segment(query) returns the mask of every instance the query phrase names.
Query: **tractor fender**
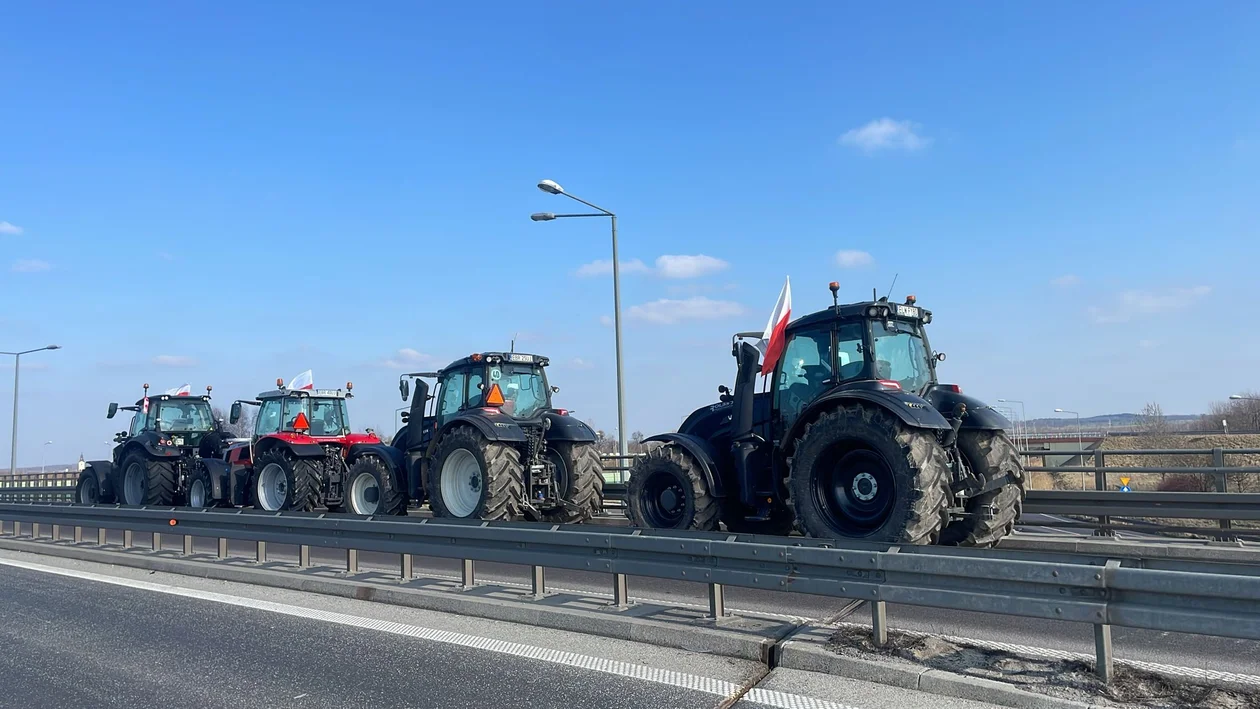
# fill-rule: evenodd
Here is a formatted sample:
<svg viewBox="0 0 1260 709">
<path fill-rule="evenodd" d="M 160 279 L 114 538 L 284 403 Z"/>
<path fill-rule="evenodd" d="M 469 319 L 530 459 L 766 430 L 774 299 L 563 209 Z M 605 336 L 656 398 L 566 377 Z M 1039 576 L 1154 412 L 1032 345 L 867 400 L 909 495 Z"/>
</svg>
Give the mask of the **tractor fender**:
<svg viewBox="0 0 1260 709">
<path fill-rule="evenodd" d="M 405 453 L 389 444 L 380 443 L 372 444 L 354 444 L 350 446 L 346 458 L 346 465 L 349 466 L 363 456 L 374 456 L 380 458 L 388 467 L 399 489 L 408 490 L 407 482 L 405 478 L 406 464 L 406 458 Z"/>
<path fill-rule="evenodd" d="M 137 449 L 142 449 L 148 457 L 160 459 L 178 457 L 182 455 L 180 449 L 174 446 L 162 446 L 158 445 L 159 437 L 157 433 L 147 431 L 129 440 L 124 450 L 124 457 Z"/>
<path fill-rule="evenodd" d="M 325 457 L 325 450 L 317 443 L 295 443 L 272 437 L 265 437 L 255 444 L 255 457 L 276 448 L 283 448 L 295 457 L 303 458 Z"/>
<path fill-rule="evenodd" d="M 780 446 L 787 453 L 809 424 L 825 411 L 847 402 L 859 402 L 880 407 L 896 416 L 905 424 L 914 428 L 934 430 L 950 430 L 950 424 L 936 408 L 920 397 L 902 392 L 863 387 L 838 389 L 819 397 L 803 410 L 781 441 Z"/>
<path fill-rule="evenodd" d="M 574 417 L 553 412 L 546 412 L 543 417 L 550 422 L 550 426 L 547 430 L 545 437 L 549 441 L 585 443 L 594 442 L 596 438 L 594 431 L 583 422 Z"/>
<path fill-rule="evenodd" d="M 211 485 L 210 498 L 217 501 L 234 502 L 233 488 L 230 473 L 231 467 L 226 461 L 212 458 L 203 458 L 199 462 L 207 472 Z"/>
<path fill-rule="evenodd" d="M 87 476 L 95 476 L 101 500 L 114 500 L 113 478 L 115 473 L 115 465 L 110 461 L 88 461 L 79 476 L 81 480 Z"/>
<path fill-rule="evenodd" d="M 410 424 L 405 422 L 397 431 L 391 439 L 390 446 L 402 452 L 406 451 L 410 444 L 409 438 Z"/>
<path fill-rule="evenodd" d="M 692 435 L 683 433 L 664 433 L 645 438 L 642 442 L 662 442 L 675 444 L 682 448 L 698 462 L 707 484 L 714 497 L 720 498 L 725 497 L 725 488 L 722 476 L 718 472 L 715 453 L 708 441 Z"/>
<path fill-rule="evenodd" d="M 1011 423 L 1005 416 L 980 400 L 949 389 L 937 387 L 932 389 L 923 398 L 942 414 L 951 414 L 959 403 L 966 405 L 966 414 L 962 419 L 961 430 L 1002 430 L 1010 427 Z"/>
<path fill-rule="evenodd" d="M 527 438 L 524 432 L 514 419 L 494 409 L 475 408 L 462 411 L 443 425 L 435 438 L 439 439 L 447 434 L 453 428 L 460 425 L 470 425 L 476 428 L 487 440 L 506 442 L 525 442 Z"/>
</svg>

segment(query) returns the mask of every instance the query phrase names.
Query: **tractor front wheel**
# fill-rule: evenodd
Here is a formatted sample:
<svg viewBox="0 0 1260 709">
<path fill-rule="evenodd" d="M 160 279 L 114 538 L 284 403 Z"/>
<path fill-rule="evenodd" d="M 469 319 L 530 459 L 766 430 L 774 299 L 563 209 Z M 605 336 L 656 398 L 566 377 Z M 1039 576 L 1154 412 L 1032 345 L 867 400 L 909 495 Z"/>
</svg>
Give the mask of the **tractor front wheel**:
<svg viewBox="0 0 1260 709">
<path fill-rule="evenodd" d="M 158 505 L 165 506 L 174 504 L 177 484 L 177 473 L 173 462 L 151 459 L 139 452 L 133 452 L 124 459 L 121 467 L 122 503 L 130 505 Z"/>
<path fill-rule="evenodd" d="M 909 427 L 891 413 L 875 406 L 852 404 L 824 413 L 808 426 L 796 442 L 788 476 L 789 501 L 802 532 L 813 537 L 862 539 L 874 541 L 910 544 L 935 544 L 946 517 L 950 497 L 948 459 L 932 432 Z"/>
<path fill-rule="evenodd" d="M 598 452 L 592 443 L 549 443 L 548 457 L 554 465 L 560 506 L 543 514 L 545 521 L 553 523 L 580 523 L 593 517 L 603 509 L 603 469 Z"/>
<path fill-rule="evenodd" d="M 427 483 L 430 506 L 434 516 L 490 520 L 515 520 L 521 518 L 521 500 L 524 488 L 524 471 L 518 450 L 507 444 L 489 441 L 473 428 L 465 426 L 450 432 L 440 441 Z"/>
<path fill-rule="evenodd" d="M 992 547 L 1014 530 L 1014 526 L 1022 511 L 1022 503 L 1026 493 L 1024 471 L 1016 449 L 1005 432 L 964 430 L 959 433 L 957 445 L 973 472 L 986 482 L 1004 478 L 1005 482 L 996 488 L 967 499 L 963 506 L 969 516 L 950 522 L 942 532 L 939 543 L 945 545 Z"/>
<path fill-rule="evenodd" d="M 346 478 L 345 505 L 349 512 L 359 515 L 406 515 L 407 497 L 396 481 L 385 461 L 374 455 L 366 455 L 359 458 L 349 466 Z"/>
<path fill-rule="evenodd" d="M 299 458 L 292 458 L 277 450 L 272 450 L 259 456 L 254 462 L 254 474 L 252 488 L 254 504 L 257 508 L 269 511 L 291 510 L 300 511 L 310 511 L 318 504 L 320 485 L 318 469 L 310 462 Z"/>
<path fill-rule="evenodd" d="M 207 508 L 216 506 L 216 501 L 212 498 L 213 490 L 209 473 L 202 465 L 197 465 L 190 476 L 186 498 L 187 506 L 193 508 Z"/>
<path fill-rule="evenodd" d="M 710 531 L 716 530 L 718 525 L 719 501 L 713 495 L 701 471 L 700 464 L 688 452 L 673 444 L 666 444 L 649 451 L 630 467 L 627 488 L 627 511 L 632 524 L 637 527 Z"/>
<path fill-rule="evenodd" d="M 95 473 L 91 471 L 86 471 L 81 473 L 75 489 L 75 502 L 79 504 L 98 504 L 101 500 L 100 489 Z"/>
</svg>

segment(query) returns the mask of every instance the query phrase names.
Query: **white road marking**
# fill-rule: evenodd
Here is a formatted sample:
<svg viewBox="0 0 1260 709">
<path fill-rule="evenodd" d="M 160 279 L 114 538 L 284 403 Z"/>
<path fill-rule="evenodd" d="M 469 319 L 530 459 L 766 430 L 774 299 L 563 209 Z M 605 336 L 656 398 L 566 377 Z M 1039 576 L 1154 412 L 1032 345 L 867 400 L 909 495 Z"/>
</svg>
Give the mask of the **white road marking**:
<svg viewBox="0 0 1260 709">
<path fill-rule="evenodd" d="M 1097 660 L 1093 654 L 1084 653 L 968 638 L 907 630 L 897 630 L 907 636 L 919 638 L 933 636 L 952 643 L 967 644 L 984 649 L 1003 651 L 1038 658 L 1081 661 L 1092 663 Z M 1145 661 L 1116 658 L 1114 663 L 1161 674 L 1177 676 L 1208 681 L 1226 681 L 1260 686 L 1260 676 L 1172 665 Z M 860 623 L 842 622 L 832 627 L 854 627 L 863 628 L 870 627 Z"/>
<path fill-rule="evenodd" d="M 728 681 L 664 669 L 646 667 L 626 662 L 425 627 L 206 591 L 0 558 L 0 564 L 33 571 L 247 608 L 376 631 L 515 656 L 696 691 L 726 699 L 736 698 L 742 691 L 740 686 Z M 859 709 L 855 706 L 777 691 L 754 688 L 741 698 L 746 701 L 782 709 Z"/>
</svg>

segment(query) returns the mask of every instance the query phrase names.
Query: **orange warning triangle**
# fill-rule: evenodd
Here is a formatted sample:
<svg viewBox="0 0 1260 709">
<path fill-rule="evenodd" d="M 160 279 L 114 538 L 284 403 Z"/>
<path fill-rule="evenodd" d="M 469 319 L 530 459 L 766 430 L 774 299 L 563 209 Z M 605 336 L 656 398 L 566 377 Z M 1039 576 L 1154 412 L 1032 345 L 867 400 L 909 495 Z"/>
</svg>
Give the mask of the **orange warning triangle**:
<svg viewBox="0 0 1260 709">
<path fill-rule="evenodd" d="M 498 384 L 494 383 L 486 396 L 485 404 L 489 406 L 502 406 L 505 402 L 503 394 Z"/>
<path fill-rule="evenodd" d="M 305 430 L 309 431 L 310 427 L 309 422 L 304 412 L 299 412 L 294 423 L 294 429 L 300 431 Z"/>
</svg>

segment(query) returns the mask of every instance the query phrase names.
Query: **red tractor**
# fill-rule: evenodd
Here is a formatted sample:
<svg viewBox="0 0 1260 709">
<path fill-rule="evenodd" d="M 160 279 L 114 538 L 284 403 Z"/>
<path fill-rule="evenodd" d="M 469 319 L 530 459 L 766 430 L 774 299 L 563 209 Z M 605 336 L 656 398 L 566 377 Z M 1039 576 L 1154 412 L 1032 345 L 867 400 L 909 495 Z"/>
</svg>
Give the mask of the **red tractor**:
<svg viewBox="0 0 1260 709">
<path fill-rule="evenodd" d="M 229 418 L 232 423 L 240 421 L 243 405 L 258 406 L 254 433 L 248 441 L 231 446 L 226 454 L 229 472 L 214 482 L 205 499 L 208 504 L 248 505 L 267 510 L 309 510 L 325 506 L 329 511 L 362 514 L 406 514 L 406 493 L 396 485 L 397 471 L 402 469 L 402 456 L 397 449 L 384 444 L 374 433 L 358 434 L 350 432 L 345 400 L 351 397 L 352 384 L 347 382 L 345 390 L 312 389 L 287 387 L 278 378 L 277 389 L 259 394 L 256 400 L 234 402 Z"/>
</svg>

